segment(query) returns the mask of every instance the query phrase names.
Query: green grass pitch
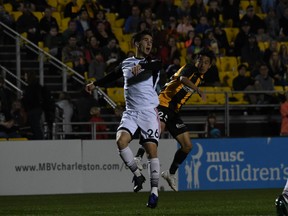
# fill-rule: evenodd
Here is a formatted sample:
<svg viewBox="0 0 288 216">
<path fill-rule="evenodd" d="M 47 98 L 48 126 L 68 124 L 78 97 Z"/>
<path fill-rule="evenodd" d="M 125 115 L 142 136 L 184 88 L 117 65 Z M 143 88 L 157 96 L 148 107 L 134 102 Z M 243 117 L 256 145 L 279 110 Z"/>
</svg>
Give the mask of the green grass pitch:
<svg viewBox="0 0 288 216">
<path fill-rule="evenodd" d="M 20 215 L 31 216 L 76 216 L 111 215 L 116 216 L 120 215 L 147 216 L 159 215 L 163 216 L 168 215 L 190 215 L 194 216 L 201 215 L 225 215 L 229 216 L 236 215 L 276 215 L 274 203 L 276 197 L 282 192 L 281 188 L 277 189 L 238 190 L 216 191 L 203 191 L 169 192 L 160 192 L 158 206 L 154 209 L 150 209 L 145 206 L 149 195 L 147 192 L 132 193 L 104 193 L 82 194 L 56 195 L 15 196 L 0 196 L 0 216 L 16 216 Z"/>
</svg>

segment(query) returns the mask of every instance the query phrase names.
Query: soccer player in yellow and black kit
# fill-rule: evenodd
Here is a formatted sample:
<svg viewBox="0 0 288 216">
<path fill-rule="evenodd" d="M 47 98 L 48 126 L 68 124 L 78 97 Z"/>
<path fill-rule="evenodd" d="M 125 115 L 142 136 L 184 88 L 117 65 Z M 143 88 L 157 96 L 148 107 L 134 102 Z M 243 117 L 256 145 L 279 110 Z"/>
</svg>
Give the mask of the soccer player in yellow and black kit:
<svg viewBox="0 0 288 216">
<path fill-rule="evenodd" d="M 183 163 L 192 148 L 192 144 L 190 138 L 187 126 L 183 122 L 179 114 L 179 112 L 183 104 L 195 93 L 197 93 L 201 96 L 202 100 L 206 100 L 206 96 L 198 87 L 204 79 L 204 75 L 215 61 L 215 56 L 212 50 L 206 49 L 202 49 L 197 55 L 193 64 L 187 64 L 182 67 L 172 76 L 170 81 L 166 83 L 162 90 L 160 91 L 159 98 L 160 103 L 158 107 L 158 112 L 161 123 L 161 131 L 167 129 L 170 133 L 180 144 L 181 148 L 176 151 L 174 158 L 169 170 L 164 171 L 160 174 L 168 183 L 171 188 L 175 191 L 177 191 L 175 174 L 178 169 L 179 165 Z M 141 170 L 141 160 L 145 150 L 140 148 L 137 153 L 134 159 Z"/>
</svg>

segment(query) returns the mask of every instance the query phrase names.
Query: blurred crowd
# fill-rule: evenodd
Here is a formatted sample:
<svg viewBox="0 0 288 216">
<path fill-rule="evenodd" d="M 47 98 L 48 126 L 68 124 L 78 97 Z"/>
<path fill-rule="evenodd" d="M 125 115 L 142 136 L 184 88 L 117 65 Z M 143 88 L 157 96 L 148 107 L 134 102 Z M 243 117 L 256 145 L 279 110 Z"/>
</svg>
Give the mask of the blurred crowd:
<svg viewBox="0 0 288 216">
<path fill-rule="evenodd" d="M 0 20 L 26 37 L 37 45 L 41 44 L 48 49 L 50 54 L 69 64 L 78 72 L 82 74 L 88 71 L 88 78 L 100 79 L 116 65 L 125 58 L 134 54 L 130 39 L 135 32 L 148 29 L 154 33 L 154 57 L 162 59 L 163 64 L 162 85 L 184 64 L 191 62 L 202 47 L 208 47 L 214 51 L 217 57 L 217 62 L 206 74 L 204 86 L 227 86 L 238 91 L 275 90 L 275 86 L 281 86 L 284 90 L 288 84 L 288 0 L 253 0 L 249 1 L 237 0 L 101 0 L 72 0 L 68 1 L 60 0 L 56 1 L 40 0 L 2 0 L 0 6 Z M 266 94 L 249 94 L 244 97 L 250 103 L 255 104 L 276 103 L 279 98 Z M 235 64 L 227 68 L 223 67 L 225 56 L 235 59 Z M 95 104 L 91 104 L 85 112 L 89 113 Z M 122 81 L 110 85 L 122 87 Z M 97 113 L 100 111 L 94 108 L 93 113 Z"/>
</svg>

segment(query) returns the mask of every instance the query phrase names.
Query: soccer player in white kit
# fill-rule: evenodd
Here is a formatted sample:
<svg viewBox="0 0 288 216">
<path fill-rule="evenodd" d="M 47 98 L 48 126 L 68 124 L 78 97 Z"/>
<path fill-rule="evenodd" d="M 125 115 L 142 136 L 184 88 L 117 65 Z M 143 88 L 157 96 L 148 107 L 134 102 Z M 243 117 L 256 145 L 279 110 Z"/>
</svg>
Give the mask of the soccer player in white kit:
<svg viewBox="0 0 288 216">
<path fill-rule="evenodd" d="M 275 201 L 276 210 L 277 212 L 277 216 L 287 216 L 288 214 L 288 180 L 287 178 L 286 184 L 281 195 L 279 195 Z"/>
<path fill-rule="evenodd" d="M 148 200 L 147 207 L 154 208 L 157 206 L 158 200 L 158 186 L 160 169 L 160 165 L 157 153 L 158 142 L 160 135 L 160 123 L 157 108 L 159 101 L 156 90 L 156 86 L 159 80 L 160 68 L 155 66 L 154 62 L 149 59 L 149 56 L 152 49 L 153 40 L 152 35 L 149 31 L 143 31 L 133 35 L 133 42 L 136 48 L 135 52 L 135 56 L 125 59 L 121 64 L 121 69 L 123 73 L 124 81 L 124 92 L 126 107 L 119 126 L 117 130 L 116 140 L 119 151 L 120 157 L 129 168 L 134 175 L 133 179 L 134 183 L 134 192 L 137 192 L 142 189 L 142 185 L 145 181 L 145 179 L 134 160 L 134 156 L 129 146 L 134 134 L 139 127 L 141 136 L 141 143 L 147 153 L 150 176 L 151 192 Z M 91 92 L 97 85 L 97 81 L 86 86 L 86 91 Z"/>
</svg>

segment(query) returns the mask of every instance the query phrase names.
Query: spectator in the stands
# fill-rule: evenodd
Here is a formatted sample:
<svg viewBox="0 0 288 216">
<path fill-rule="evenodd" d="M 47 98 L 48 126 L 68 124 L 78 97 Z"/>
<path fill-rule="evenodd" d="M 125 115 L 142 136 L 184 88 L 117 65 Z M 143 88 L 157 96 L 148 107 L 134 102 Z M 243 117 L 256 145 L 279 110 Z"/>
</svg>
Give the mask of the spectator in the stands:
<svg viewBox="0 0 288 216">
<path fill-rule="evenodd" d="M 208 3 L 208 8 L 206 16 L 207 16 L 209 25 L 212 26 L 214 26 L 219 23 L 220 17 L 221 12 L 219 2 L 216 0 L 210 0 Z"/>
<path fill-rule="evenodd" d="M 81 7 L 77 4 L 77 0 L 72 0 L 66 4 L 64 8 L 64 18 L 71 17 L 69 18 L 73 19 L 77 18 L 80 8 Z"/>
<path fill-rule="evenodd" d="M 189 31 L 188 31 L 186 36 L 184 40 L 184 44 L 185 48 L 186 48 L 192 45 L 194 36 L 195 36 L 195 30 L 191 30 Z"/>
<path fill-rule="evenodd" d="M 241 50 L 244 45 L 248 42 L 248 36 L 250 32 L 250 23 L 247 21 L 243 21 L 245 22 L 241 22 L 241 27 L 239 32 L 237 33 L 234 44 L 235 49 L 235 55 L 237 56 L 241 56 Z"/>
<path fill-rule="evenodd" d="M 140 22 L 141 18 L 141 11 L 138 5 L 133 5 L 132 7 L 130 17 L 129 15 L 125 21 L 124 26 L 124 33 L 128 34 L 131 33 L 135 33 L 137 31 L 138 23 Z"/>
<path fill-rule="evenodd" d="M 280 29 L 279 24 L 279 20 L 277 16 L 274 8 L 270 8 L 268 12 L 267 13 L 266 17 L 264 19 L 265 25 L 266 23 L 267 33 L 274 39 L 276 39 L 278 37 Z"/>
<path fill-rule="evenodd" d="M 77 30 L 77 32 L 84 36 L 84 33 L 86 30 L 91 28 L 91 21 L 88 13 L 86 9 L 82 9 L 79 11 L 79 15 L 77 20 L 76 18 Z"/>
<path fill-rule="evenodd" d="M 281 33 L 282 34 L 286 36 L 287 38 L 288 34 L 288 8 L 285 8 L 283 16 L 279 19 L 279 25 Z"/>
<path fill-rule="evenodd" d="M 279 50 L 279 56 L 283 65 L 286 65 L 284 66 L 288 67 L 288 48 L 286 44 L 281 44 Z M 287 75 L 287 79 L 288 81 L 288 77 Z"/>
<path fill-rule="evenodd" d="M 99 46 L 102 47 L 108 44 L 109 39 L 112 38 L 116 38 L 116 37 L 113 33 L 106 30 L 105 25 L 102 21 L 98 21 L 94 34 L 99 42 Z"/>
<path fill-rule="evenodd" d="M 279 47 L 279 43 L 278 41 L 274 39 L 275 40 L 271 40 L 269 43 L 269 47 L 265 49 L 263 56 L 263 60 L 264 62 L 268 62 L 272 53 L 272 52 L 276 51 L 277 52 Z"/>
<path fill-rule="evenodd" d="M 21 137 L 21 136 L 18 132 L 17 127 L 15 127 L 13 118 L 12 117 L 10 111 L 5 110 L 2 105 L 2 101 L 0 99 L 0 138 L 14 138 Z"/>
<path fill-rule="evenodd" d="M 259 74 L 255 77 L 255 81 L 257 85 L 259 84 L 261 88 L 261 89 L 258 90 L 265 91 L 274 91 L 274 82 L 272 77 L 270 76 L 269 75 L 269 69 L 267 65 L 268 64 L 262 63 L 259 66 Z M 261 94 L 263 97 L 264 98 L 257 102 L 261 104 L 263 103 L 266 104 L 275 102 L 276 99 L 274 94 L 269 92 L 267 93 Z"/>
<path fill-rule="evenodd" d="M 0 19 L 2 22 L 10 27 L 14 28 L 15 26 L 15 21 L 13 17 L 11 17 L 13 16 L 9 14 L 1 4 L 0 6 Z"/>
<path fill-rule="evenodd" d="M 208 115 L 207 118 L 205 125 L 205 132 L 204 136 L 208 138 L 218 138 L 222 136 L 220 126 L 218 124 L 216 116 L 214 113 L 212 113 Z"/>
<path fill-rule="evenodd" d="M 109 129 L 106 123 L 105 125 L 105 121 L 101 116 L 101 111 L 100 107 L 94 106 L 95 107 L 91 107 L 90 112 L 91 117 L 89 121 L 92 123 L 96 123 L 95 126 L 96 138 L 97 140 L 102 139 L 108 139 L 108 134 L 106 133 L 110 130 Z M 92 124 L 91 126 L 93 126 Z"/>
<path fill-rule="evenodd" d="M 179 40 L 184 41 L 184 40 L 186 36 L 189 31 L 193 31 L 195 30 L 191 23 L 190 17 L 188 16 L 182 16 L 181 20 L 178 24 L 176 29 L 179 36 L 180 36 Z"/>
<path fill-rule="evenodd" d="M 256 36 L 255 35 L 251 33 L 248 37 L 248 42 L 242 47 L 241 52 L 241 62 L 245 62 L 248 63 L 249 67 L 250 70 L 254 70 L 256 66 L 257 62 L 261 62 L 263 58 L 263 53 L 260 49 L 256 40 Z"/>
<path fill-rule="evenodd" d="M 201 16 L 199 19 L 198 23 L 196 24 L 195 29 L 196 34 L 203 34 L 208 30 L 212 28 L 209 24 L 208 21 L 208 20 L 206 16 Z"/>
<path fill-rule="evenodd" d="M 288 136 L 288 92 L 286 92 L 285 95 L 285 101 L 281 103 L 280 109 L 281 119 L 281 126 L 280 135 L 283 136 Z"/>
<path fill-rule="evenodd" d="M 228 25 L 232 20 L 232 27 L 239 27 L 240 25 L 239 10 L 240 12 L 239 4 L 240 6 L 240 0 L 225 0 L 227 1 L 222 1 L 222 5 L 223 11 L 222 10 L 223 16 L 224 22 L 225 22 L 228 27 L 230 25 Z"/>
<path fill-rule="evenodd" d="M 204 77 L 203 86 L 212 86 L 216 87 L 217 86 L 221 86 L 219 75 L 219 71 L 216 65 L 212 65 L 208 70 L 207 73 L 205 73 Z"/>
<path fill-rule="evenodd" d="M 49 49 L 49 54 L 50 54 L 58 59 L 61 59 L 62 50 L 63 42 L 62 36 L 59 32 L 58 30 L 58 26 L 51 26 L 50 29 L 49 33 L 44 37 L 44 47 L 48 47 Z"/>
<path fill-rule="evenodd" d="M 201 17 L 206 15 L 206 11 L 205 4 L 204 5 L 203 0 L 195 0 L 193 4 L 191 5 L 190 10 L 190 16 L 193 21 L 194 19 L 194 22 L 198 22 L 198 21 Z"/>
<path fill-rule="evenodd" d="M 68 24 L 68 27 L 62 34 L 64 44 L 65 42 L 66 44 L 69 39 L 71 35 L 76 36 L 77 41 L 78 45 L 83 45 L 84 43 L 84 35 L 79 33 L 78 31 L 77 33 L 77 24 L 75 20 L 70 20 Z"/>
<path fill-rule="evenodd" d="M 166 70 L 165 69 L 167 81 L 179 70 L 181 66 L 180 63 L 180 58 L 178 57 L 174 57 L 172 64 L 169 65 Z"/>
<path fill-rule="evenodd" d="M 44 12 L 44 16 L 40 19 L 39 26 L 41 37 L 41 39 L 44 39 L 45 37 L 49 32 L 51 28 L 51 26 L 56 26 L 58 30 L 59 28 L 59 26 L 56 19 L 52 16 L 52 11 L 50 7 L 46 7 Z"/>
<path fill-rule="evenodd" d="M 264 28 L 266 31 L 266 26 L 264 20 L 258 16 L 255 12 L 254 6 L 250 5 L 246 7 L 246 14 L 242 17 L 241 22 L 245 22 L 246 21 L 250 23 L 251 27 L 250 31 L 255 34 L 257 33 L 258 28 Z"/>
<path fill-rule="evenodd" d="M 164 28 L 168 28 L 170 25 L 170 17 L 174 17 L 176 21 L 177 18 L 178 20 L 177 7 L 178 6 L 174 5 L 174 0 L 162 0 L 164 1 L 160 1 L 157 8 L 156 9 L 156 18 L 159 19 L 163 20 Z"/>
<path fill-rule="evenodd" d="M 217 39 L 219 48 L 221 53 L 225 55 L 229 52 L 230 45 L 229 44 L 226 32 L 225 31 L 222 27 L 223 26 L 219 24 L 214 27 L 214 37 Z"/>
<path fill-rule="evenodd" d="M 287 72 L 287 66 L 283 64 L 283 63 L 280 58 L 279 54 L 277 51 L 273 51 L 268 62 L 269 74 L 273 79 L 274 81 L 274 85 L 278 85 L 283 86 L 287 85 L 286 81 L 284 77 L 284 76 Z"/>
<path fill-rule="evenodd" d="M 276 0 L 262 0 L 260 1 L 261 3 L 261 7 L 262 13 L 268 13 L 271 8 L 275 8 L 276 4 Z"/>
<path fill-rule="evenodd" d="M 188 0 L 181 0 L 181 2 L 177 9 L 177 12 L 178 16 L 176 16 L 180 19 L 182 19 L 182 17 L 189 17 L 190 15 L 190 6 L 191 8 L 190 1 Z"/>
<path fill-rule="evenodd" d="M 85 56 L 88 66 L 88 76 L 91 77 L 96 78 L 97 80 L 103 77 L 104 77 L 105 69 L 106 69 L 106 65 L 103 54 L 102 49 L 99 45 L 100 44 L 96 37 L 95 36 L 91 36 L 93 37 L 90 37 L 89 42 L 86 46 L 84 50 Z"/>
<path fill-rule="evenodd" d="M 105 27 L 105 30 L 110 33 L 112 32 L 111 23 L 106 19 L 106 15 L 104 10 L 98 10 L 95 15 L 94 19 L 92 19 L 91 24 L 94 27 L 92 28 L 96 28 L 97 26 L 98 21 L 102 21 L 100 22 L 104 23 Z"/>
<path fill-rule="evenodd" d="M 191 47 L 190 45 L 187 49 L 187 55 L 194 55 L 198 53 L 203 47 L 202 37 L 199 35 L 195 35 L 193 39 L 193 41 L 191 45 Z"/>
<path fill-rule="evenodd" d="M 27 32 L 27 39 L 37 45 L 40 40 L 40 35 L 39 22 L 36 16 L 34 16 L 30 9 L 30 3 L 25 3 L 24 6 L 23 10 L 23 14 L 17 19 L 16 24 L 16 29 L 20 34 L 25 32 L 26 34 Z"/>
<path fill-rule="evenodd" d="M 265 32 L 267 31 L 263 28 L 262 27 L 258 28 L 256 36 L 256 39 L 258 43 L 261 42 L 268 42 L 272 39 L 268 32 Z"/>
<path fill-rule="evenodd" d="M 165 46 L 163 46 L 160 50 L 160 54 L 165 70 L 168 66 L 168 65 L 172 64 L 173 59 L 176 57 L 180 58 L 181 54 L 181 53 L 177 46 L 175 38 L 171 37 L 169 37 L 166 42 L 167 42 Z"/>
<path fill-rule="evenodd" d="M 67 44 L 63 47 L 62 52 L 62 59 L 64 63 L 72 63 L 73 67 L 73 69 L 82 74 L 86 71 L 86 63 L 84 57 L 84 53 L 80 46 L 77 45 L 77 39 L 75 35 L 71 35 L 68 40 Z"/>
</svg>

